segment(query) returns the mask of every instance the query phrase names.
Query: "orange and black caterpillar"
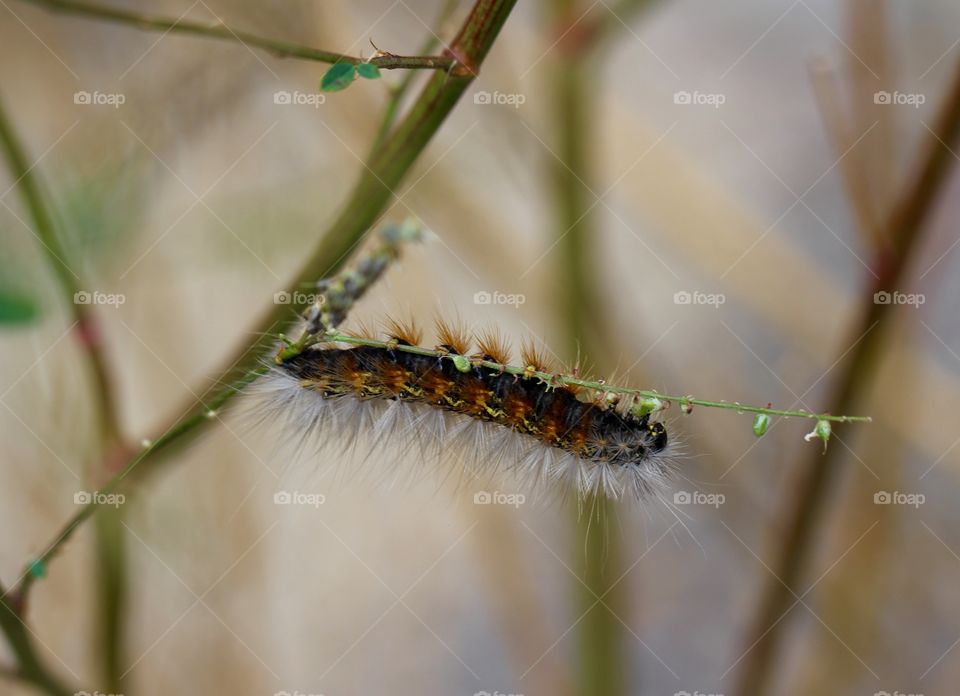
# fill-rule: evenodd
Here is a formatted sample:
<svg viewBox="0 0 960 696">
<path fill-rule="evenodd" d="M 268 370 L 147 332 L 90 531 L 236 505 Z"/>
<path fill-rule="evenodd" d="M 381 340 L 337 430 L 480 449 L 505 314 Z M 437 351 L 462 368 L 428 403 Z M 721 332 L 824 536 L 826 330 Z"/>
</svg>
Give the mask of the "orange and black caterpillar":
<svg viewBox="0 0 960 696">
<path fill-rule="evenodd" d="M 654 492 L 669 470 L 668 437 L 665 425 L 629 408 L 629 404 L 613 405 L 603 399 L 586 399 L 574 388 L 451 359 L 469 353 L 469 343 L 462 331 L 439 325 L 436 355 L 422 355 L 395 349 L 400 345 L 419 345 L 420 333 L 394 325 L 386 346 L 314 346 L 274 367 L 261 390 L 272 396 L 274 413 L 301 418 L 302 428 L 321 431 L 321 439 L 349 446 L 356 438 L 367 438 L 372 449 L 386 452 L 391 441 L 404 448 L 415 445 L 446 463 L 459 459 L 469 472 L 511 470 L 524 478 L 572 486 L 582 495 L 600 492 L 617 498 L 629 491 L 639 496 Z M 507 352 L 499 338 L 488 335 L 477 340 L 479 350 L 472 356 L 493 363 L 508 364 Z M 524 349 L 523 363 L 543 373 L 545 361 L 531 349 Z"/>
</svg>

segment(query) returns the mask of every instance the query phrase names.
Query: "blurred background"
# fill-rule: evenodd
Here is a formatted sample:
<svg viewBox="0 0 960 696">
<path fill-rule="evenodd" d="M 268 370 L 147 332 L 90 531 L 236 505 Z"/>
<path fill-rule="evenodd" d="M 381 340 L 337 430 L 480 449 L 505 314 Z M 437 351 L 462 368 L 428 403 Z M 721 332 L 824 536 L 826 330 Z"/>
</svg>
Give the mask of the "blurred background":
<svg viewBox="0 0 960 696">
<path fill-rule="evenodd" d="M 531 336 L 564 363 L 578 359 L 625 384 L 671 393 L 822 411 L 840 402 L 875 422 L 838 428 L 825 460 L 806 420 L 779 420 L 757 440 L 747 415 L 701 408 L 668 416 L 686 454 L 665 500 L 615 504 L 589 526 L 573 504 L 474 505 L 471 481 L 455 492 L 430 480 L 399 488 L 326 476 L 316 461 L 230 414 L 141 481 L 125 503 L 114 544 L 121 572 L 105 577 L 92 523 L 83 527 L 33 590 L 28 616 L 40 656 L 72 689 L 124 693 L 349 694 L 954 694 L 960 677 L 960 514 L 958 509 L 960 329 L 948 299 L 960 291 L 956 146 L 934 138 L 960 62 L 960 6 L 945 0 L 905 3 L 848 0 L 526 2 L 515 9 L 477 79 L 409 175 L 383 220 L 421 219 L 435 237 L 406 255 L 356 311 L 355 319 L 459 317 L 475 329 L 496 325 L 515 344 Z M 397 71 L 328 95 L 316 90 L 327 65 L 275 57 L 235 42 L 138 30 L 6 0 L 0 8 L 0 99 L 53 205 L 68 267 L 82 291 L 116 299 L 94 304 L 125 439 L 134 444 L 174 418 L 239 344 L 254 341 L 253 320 L 295 274 L 357 179 Z M 77 509 L 75 495 L 93 489 L 100 457 L 92 375 L 70 330 L 73 319 L 8 168 L 0 172 L 0 290 L 4 307 L 0 377 L 0 576 L 9 587 Z M 211 23 L 349 54 L 415 54 L 432 30 L 449 42 L 471 4 L 431 2 L 172 2 L 112 5 Z M 891 241 L 898 209 L 933 189 L 908 243 Z M 323 494 L 323 505 L 275 505 L 281 490 Z M 918 175 L 930 156 L 940 163 L 935 181 Z M 4 677 L 0 693 L 33 691 Z"/>
</svg>

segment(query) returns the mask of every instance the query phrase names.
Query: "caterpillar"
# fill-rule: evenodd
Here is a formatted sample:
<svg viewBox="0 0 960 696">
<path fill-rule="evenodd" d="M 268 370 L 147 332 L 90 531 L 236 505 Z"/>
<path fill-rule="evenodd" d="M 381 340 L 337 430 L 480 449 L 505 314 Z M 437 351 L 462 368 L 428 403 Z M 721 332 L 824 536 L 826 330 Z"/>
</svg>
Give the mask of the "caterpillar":
<svg viewBox="0 0 960 696">
<path fill-rule="evenodd" d="M 422 341 L 417 328 L 390 323 L 387 342 L 373 345 L 316 344 L 277 364 L 255 385 L 254 392 L 267 402 L 258 409 L 263 419 L 286 418 L 304 439 L 314 436 L 329 451 L 338 444 L 342 450 L 363 440 L 369 447 L 367 458 L 383 458 L 400 448 L 416 448 L 418 458 L 447 466 L 460 466 L 476 476 L 509 471 L 533 488 L 543 484 L 584 497 L 600 493 L 614 499 L 630 495 L 642 498 L 658 490 L 671 468 L 674 448 L 664 424 L 639 411 L 631 399 L 618 399 L 609 394 L 593 396 L 586 390 L 488 366 L 510 364 L 509 348 L 496 332 L 485 332 L 472 342 L 463 328 L 437 322 L 438 345 L 432 350 L 413 351 Z M 547 359 L 530 345 L 523 346 L 521 360 L 529 374 L 549 372 Z"/>
</svg>

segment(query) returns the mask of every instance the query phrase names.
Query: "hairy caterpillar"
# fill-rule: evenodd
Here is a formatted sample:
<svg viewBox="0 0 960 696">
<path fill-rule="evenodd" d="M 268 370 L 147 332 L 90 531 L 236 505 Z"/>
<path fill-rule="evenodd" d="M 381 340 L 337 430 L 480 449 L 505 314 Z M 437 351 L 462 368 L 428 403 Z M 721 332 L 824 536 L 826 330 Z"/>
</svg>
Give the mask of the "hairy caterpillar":
<svg viewBox="0 0 960 696">
<path fill-rule="evenodd" d="M 253 389 L 268 403 L 258 411 L 266 419 L 274 416 L 288 420 L 304 439 L 314 435 L 325 445 L 346 449 L 362 439 L 369 443 L 368 458 L 388 453 L 392 448 L 417 448 L 419 458 L 462 468 L 476 475 L 509 471 L 531 486 L 551 484 L 584 496 L 600 493 L 616 499 L 628 494 L 642 497 L 655 491 L 668 474 L 671 459 L 666 426 L 637 410 L 632 401 L 588 396 L 585 391 L 472 363 L 469 357 L 505 366 L 509 361 L 508 349 L 495 333 L 478 336 L 473 354 L 465 331 L 438 322 L 439 346 L 428 355 L 409 352 L 401 347 L 420 345 L 420 332 L 393 323 L 389 332 L 390 341 L 380 346 L 317 344 L 273 366 Z M 545 360 L 528 346 L 521 357 L 530 372 L 546 372 Z"/>
</svg>

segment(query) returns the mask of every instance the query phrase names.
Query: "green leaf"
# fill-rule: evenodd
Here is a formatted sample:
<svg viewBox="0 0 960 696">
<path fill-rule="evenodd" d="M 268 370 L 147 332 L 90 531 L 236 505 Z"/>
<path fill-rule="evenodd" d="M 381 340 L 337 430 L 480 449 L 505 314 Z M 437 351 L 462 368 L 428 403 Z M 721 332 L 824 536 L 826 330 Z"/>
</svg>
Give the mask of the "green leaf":
<svg viewBox="0 0 960 696">
<path fill-rule="evenodd" d="M 28 323 L 35 319 L 39 314 L 38 308 L 32 300 L 21 294 L 8 291 L 0 291 L 0 324 L 7 325 L 12 325 Z"/>
<path fill-rule="evenodd" d="M 355 67 L 358 74 L 362 77 L 368 79 L 378 79 L 381 75 L 380 71 L 377 66 L 371 63 L 362 63 Z"/>
<path fill-rule="evenodd" d="M 321 81 L 320 86 L 321 90 L 329 92 L 342 90 L 350 86 L 355 78 L 357 71 L 357 67 L 349 63 L 336 63 L 325 73 Z"/>
</svg>

